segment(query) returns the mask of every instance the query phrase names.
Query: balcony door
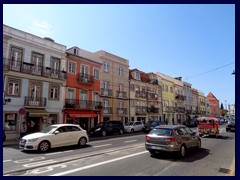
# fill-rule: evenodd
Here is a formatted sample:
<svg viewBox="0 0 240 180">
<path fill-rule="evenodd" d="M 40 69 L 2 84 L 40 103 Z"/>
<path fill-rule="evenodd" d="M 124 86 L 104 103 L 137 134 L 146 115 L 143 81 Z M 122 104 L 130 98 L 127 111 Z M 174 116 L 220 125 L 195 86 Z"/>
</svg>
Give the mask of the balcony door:
<svg viewBox="0 0 240 180">
<path fill-rule="evenodd" d="M 75 93 L 74 89 L 69 88 L 67 92 L 67 105 L 74 106 L 75 104 Z"/>
<path fill-rule="evenodd" d="M 84 82 L 88 82 L 89 81 L 88 77 L 89 79 L 89 67 L 85 65 L 82 65 L 81 68 L 81 77 L 82 77 Z"/>
<path fill-rule="evenodd" d="M 20 69 L 22 61 L 23 50 L 19 48 L 13 47 L 11 49 L 10 67 L 10 69 L 14 71 L 20 71 Z"/>
<path fill-rule="evenodd" d="M 40 106 L 41 102 L 41 96 L 42 88 L 41 84 L 33 83 L 31 83 L 30 86 L 30 90 L 29 95 L 30 95 L 28 99 L 29 99 L 29 105 L 32 106 Z"/>
<path fill-rule="evenodd" d="M 88 101 L 89 103 L 88 98 L 88 91 L 84 90 L 80 90 L 80 107 L 83 108 L 87 108 L 88 106 Z"/>
<path fill-rule="evenodd" d="M 103 84 L 103 95 L 108 95 L 109 93 L 108 94 L 109 90 L 109 83 L 106 81 L 104 81 Z"/>
<path fill-rule="evenodd" d="M 58 78 L 59 74 L 60 66 L 60 59 L 54 58 L 52 56 L 51 61 L 51 77 L 54 78 Z"/>
<path fill-rule="evenodd" d="M 109 101 L 108 100 L 104 100 L 103 103 L 103 114 L 109 114 Z"/>
<path fill-rule="evenodd" d="M 43 61 L 43 55 L 37 53 L 33 53 L 32 56 L 32 63 L 34 66 L 32 68 L 32 74 L 39 75 L 41 75 L 42 71 Z"/>
</svg>

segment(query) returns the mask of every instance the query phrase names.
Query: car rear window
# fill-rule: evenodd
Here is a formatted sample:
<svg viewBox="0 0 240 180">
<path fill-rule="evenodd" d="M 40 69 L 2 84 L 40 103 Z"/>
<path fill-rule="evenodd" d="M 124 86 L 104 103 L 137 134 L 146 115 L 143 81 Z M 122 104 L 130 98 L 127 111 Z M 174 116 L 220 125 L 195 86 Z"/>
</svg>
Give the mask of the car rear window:
<svg viewBox="0 0 240 180">
<path fill-rule="evenodd" d="M 151 130 L 149 134 L 153 135 L 166 136 L 171 136 L 172 134 L 172 130 L 170 129 L 162 128 L 159 128 Z"/>
</svg>

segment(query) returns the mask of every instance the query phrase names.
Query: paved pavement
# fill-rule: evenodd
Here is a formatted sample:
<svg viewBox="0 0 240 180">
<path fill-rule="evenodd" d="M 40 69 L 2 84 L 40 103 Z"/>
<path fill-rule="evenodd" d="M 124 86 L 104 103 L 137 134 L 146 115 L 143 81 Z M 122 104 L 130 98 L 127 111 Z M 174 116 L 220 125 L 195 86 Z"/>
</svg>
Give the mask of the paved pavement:
<svg viewBox="0 0 240 180">
<path fill-rule="evenodd" d="M 20 144 L 18 143 L 20 142 L 16 139 L 14 140 L 6 140 L 3 144 L 3 146 L 16 145 Z"/>
</svg>

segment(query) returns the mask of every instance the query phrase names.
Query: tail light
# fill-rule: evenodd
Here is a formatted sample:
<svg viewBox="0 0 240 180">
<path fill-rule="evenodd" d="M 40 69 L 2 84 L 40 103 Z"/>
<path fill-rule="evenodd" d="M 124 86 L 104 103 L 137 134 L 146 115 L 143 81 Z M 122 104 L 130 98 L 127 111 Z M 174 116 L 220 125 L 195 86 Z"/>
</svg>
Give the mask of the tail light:
<svg viewBox="0 0 240 180">
<path fill-rule="evenodd" d="M 176 140 L 176 138 L 164 138 L 164 141 L 169 142 L 175 142 Z"/>
<path fill-rule="evenodd" d="M 150 140 L 152 138 L 150 136 L 146 136 L 146 140 Z"/>
</svg>

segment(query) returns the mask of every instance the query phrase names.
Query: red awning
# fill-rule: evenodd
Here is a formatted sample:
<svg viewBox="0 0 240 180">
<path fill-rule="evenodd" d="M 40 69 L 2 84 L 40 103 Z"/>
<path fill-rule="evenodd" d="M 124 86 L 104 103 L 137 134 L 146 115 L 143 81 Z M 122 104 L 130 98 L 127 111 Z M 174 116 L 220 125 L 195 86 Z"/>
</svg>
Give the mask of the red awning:
<svg viewBox="0 0 240 180">
<path fill-rule="evenodd" d="M 66 112 L 70 117 L 71 118 L 82 118 L 80 117 L 92 118 L 97 117 L 97 114 L 93 112 L 89 112 L 89 111 L 84 112 L 73 110 L 65 110 L 65 114 Z"/>
<path fill-rule="evenodd" d="M 76 118 L 85 117 L 93 118 L 97 116 L 96 114 L 70 114 L 68 115 L 72 118 Z"/>
</svg>

